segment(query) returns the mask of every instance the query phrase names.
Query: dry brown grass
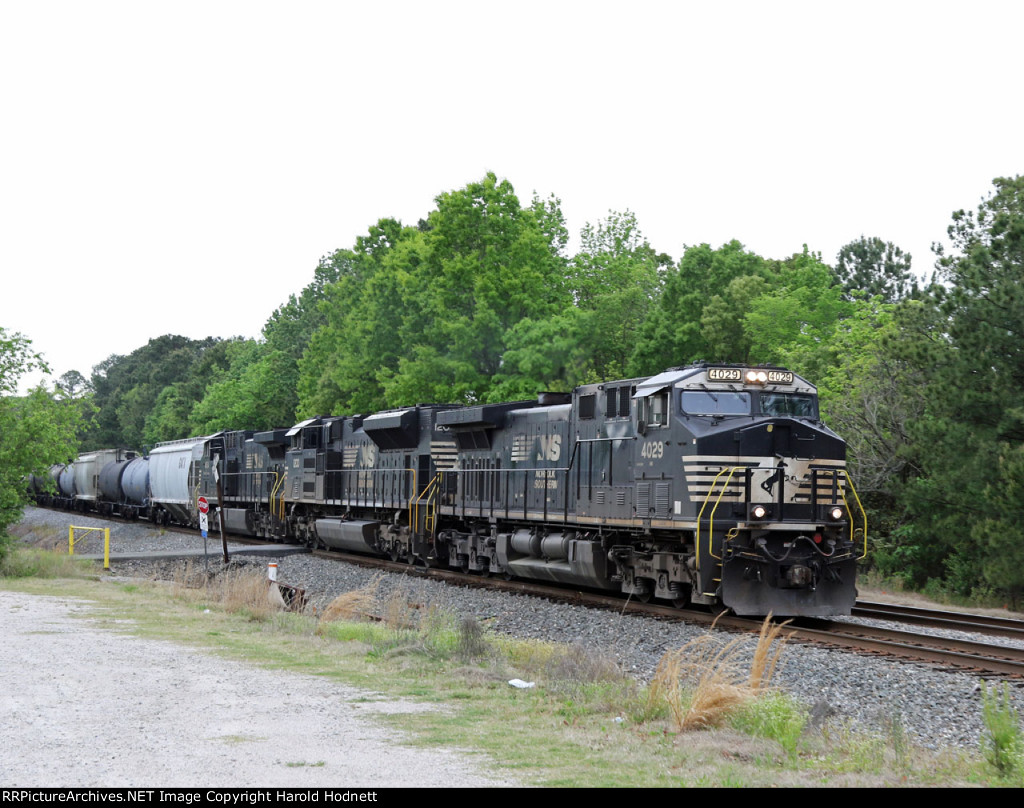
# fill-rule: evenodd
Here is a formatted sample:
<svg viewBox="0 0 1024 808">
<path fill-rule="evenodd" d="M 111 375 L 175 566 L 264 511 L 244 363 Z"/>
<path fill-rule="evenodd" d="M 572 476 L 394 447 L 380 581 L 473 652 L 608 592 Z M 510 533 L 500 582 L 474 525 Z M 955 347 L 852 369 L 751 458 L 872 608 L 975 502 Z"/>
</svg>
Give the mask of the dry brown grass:
<svg viewBox="0 0 1024 808">
<path fill-rule="evenodd" d="M 782 630 L 790 621 L 777 624 L 771 623 L 771 613 L 763 622 L 751 664 L 748 682 L 748 686 L 758 691 L 769 685 L 781 654 L 784 648 L 787 638 L 781 638 L 777 644 L 774 640 L 779 639 Z"/>
<path fill-rule="evenodd" d="M 377 576 L 361 588 L 342 593 L 333 599 L 319 615 L 319 622 L 321 626 L 334 622 L 343 621 L 353 621 L 377 619 L 379 592 L 381 577 Z M 318 627 L 318 632 L 322 634 L 322 628 Z"/>
<path fill-rule="evenodd" d="M 399 585 L 386 596 L 381 604 L 381 612 L 380 619 L 388 627 L 396 631 L 415 629 L 419 626 L 419 617 L 421 605 L 411 601 L 408 589 L 403 585 Z"/>
<path fill-rule="evenodd" d="M 247 566 L 230 566 L 208 571 L 188 561 L 176 571 L 172 585 L 177 596 L 185 599 L 211 601 L 224 607 L 227 611 L 246 614 L 251 620 L 262 621 L 269 619 L 273 614 L 284 609 L 285 605 L 277 591 L 269 586 L 265 571 Z"/>
<path fill-rule="evenodd" d="M 720 726 L 733 710 L 755 699 L 765 691 L 769 684 L 785 642 L 779 635 L 784 625 L 771 625 L 769 616 L 764 623 L 751 661 L 747 662 L 745 636 L 725 641 L 717 635 L 709 634 L 699 637 L 676 650 L 667 653 L 662 657 L 649 689 L 649 700 L 666 702 L 676 727 L 681 731 Z"/>
<path fill-rule="evenodd" d="M 230 570 L 213 581 L 209 588 L 218 593 L 220 602 L 231 612 L 246 612 L 252 620 L 266 620 L 274 613 L 285 608 L 277 590 L 269 586 L 265 573 L 242 569 L 243 570 Z"/>
</svg>

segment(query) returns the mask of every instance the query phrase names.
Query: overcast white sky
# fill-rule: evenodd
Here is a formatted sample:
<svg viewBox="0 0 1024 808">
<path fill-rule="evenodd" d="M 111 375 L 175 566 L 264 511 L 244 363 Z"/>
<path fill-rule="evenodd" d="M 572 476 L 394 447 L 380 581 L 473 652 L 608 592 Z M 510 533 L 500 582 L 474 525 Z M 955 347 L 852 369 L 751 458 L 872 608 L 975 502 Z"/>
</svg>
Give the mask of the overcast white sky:
<svg viewBox="0 0 1024 808">
<path fill-rule="evenodd" d="M 569 2 L 307 2 L 0 1 L 0 326 L 29 336 L 57 376 L 72 368 L 84 374 L 112 353 L 127 354 L 160 334 L 256 337 L 271 311 L 311 281 L 319 256 L 347 246 L 382 216 L 412 224 L 432 210 L 434 197 L 493 172 L 511 181 L 524 204 L 536 193 L 557 195 L 572 234 L 614 210 L 632 209 L 652 247 L 678 258 L 686 244 L 739 240 L 761 256 L 781 258 L 808 246 L 831 264 L 841 246 L 863 234 L 891 241 L 912 254 L 918 272 L 931 271 L 930 243 L 943 239 L 953 210 L 976 207 L 995 177 L 1024 173 L 1024 108 L 1020 94 L 1024 2 L 955 2 Z"/>
</svg>

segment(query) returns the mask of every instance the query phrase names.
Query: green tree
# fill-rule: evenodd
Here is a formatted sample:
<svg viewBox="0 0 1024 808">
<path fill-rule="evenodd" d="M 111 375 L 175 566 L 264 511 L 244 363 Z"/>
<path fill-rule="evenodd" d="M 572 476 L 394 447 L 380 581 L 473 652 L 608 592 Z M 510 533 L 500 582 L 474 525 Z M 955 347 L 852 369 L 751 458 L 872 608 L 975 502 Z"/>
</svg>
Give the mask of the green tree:
<svg viewBox="0 0 1024 808">
<path fill-rule="evenodd" d="M 941 547 L 942 574 L 948 588 L 968 595 L 972 590 L 997 591 L 1017 602 L 1024 591 L 1024 531 L 1021 527 L 1022 509 L 1013 497 L 1024 488 L 1024 469 L 1018 452 L 1024 436 L 1024 285 L 1024 177 L 996 179 L 994 192 L 973 212 L 957 211 L 948 231 L 953 247 L 951 254 L 939 253 L 938 269 L 945 286 L 934 286 L 921 308 L 923 316 L 907 325 L 906 356 L 915 364 L 927 386 L 927 410 L 908 426 L 923 467 L 921 475 L 908 487 L 908 501 L 914 521 L 918 546 Z"/>
<path fill-rule="evenodd" d="M 830 269 L 822 262 L 819 255 L 805 249 L 783 262 L 773 262 L 774 273 L 769 282 L 770 290 L 751 301 L 746 312 L 742 315 L 745 335 L 750 341 L 751 360 L 755 362 L 770 362 L 783 365 L 812 379 L 822 378 L 840 359 L 833 349 L 833 338 L 841 320 L 850 315 L 853 306 L 843 300 L 840 289 L 832 285 Z"/>
<path fill-rule="evenodd" d="M 192 431 L 202 434 L 228 429 L 247 429 L 264 430 L 291 425 L 295 422 L 294 409 L 294 392 L 298 379 L 298 367 L 293 357 L 282 351 L 268 349 L 265 345 L 254 341 L 233 343 L 232 352 L 237 358 L 223 378 L 210 384 L 203 399 L 194 406 L 190 416 Z"/>
<path fill-rule="evenodd" d="M 868 297 L 877 296 L 890 303 L 909 297 L 917 297 L 920 293 L 918 281 L 911 269 L 911 255 L 889 242 L 884 242 L 876 237 L 862 237 L 843 246 L 838 253 L 834 273 L 836 280 L 842 287 L 849 300 L 858 293 Z"/>
<path fill-rule="evenodd" d="M 730 310 L 728 306 L 746 302 L 739 293 L 740 287 L 727 291 L 734 280 L 743 277 L 770 278 L 770 268 L 765 259 L 746 250 L 740 242 L 734 240 L 717 249 L 705 244 L 687 247 L 676 268 L 668 268 L 665 274 L 663 290 L 655 305 L 651 306 L 637 336 L 637 343 L 630 362 L 631 373 L 639 375 L 656 373 L 663 369 L 701 359 L 724 361 L 737 361 L 742 357 L 715 355 L 717 350 L 727 349 L 745 352 L 750 349 L 730 338 L 726 328 L 718 327 L 706 334 L 702 322 L 707 307 L 718 297 L 708 315 L 712 322 L 720 323 L 727 317 L 740 321 L 747 312 L 743 310 Z"/>
<path fill-rule="evenodd" d="M 743 275 L 732 279 L 720 294 L 713 295 L 704 307 L 700 319 L 701 333 L 708 349 L 708 357 L 722 361 L 739 362 L 749 362 L 754 339 L 744 324 L 745 314 L 750 311 L 755 300 L 768 292 L 769 286 L 765 278 L 759 275 Z"/>
<path fill-rule="evenodd" d="M 595 375 L 593 355 L 585 335 L 593 332 L 593 313 L 569 306 L 564 312 L 542 320 L 523 319 L 509 331 L 501 372 L 495 375 L 488 400 L 499 402 L 534 398 L 540 391 L 567 390 Z"/>
<path fill-rule="evenodd" d="M 500 372 L 510 330 L 523 319 L 542 320 L 572 305 L 565 281 L 565 261 L 559 252 L 561 230 L 553 225 L 559 214 L 548 206 L 541 216 L 537 206 L 522 207 L 511 184 L 489 172 L 481 181 L 436 197 L 437 208 L 428 215 L 425 225 L 426 255 L 410 274 L 404 301 L 403 335 L 408 351 L 399 359 L 397 371 L 385 374 L 383 387 L 389 406 L 428 400 L 467 402 L 486 400 L 495 376 Z"/>
<path fill-rule="evenodd" d="M 60 394 L 69 399 L 76 399 L 89 394 L 92 392 L 92 386 L 89 380 L 84 377 L 78 370 L 70 370 L 62 375 L 55 383 L 55 387 Z"/>
<path fill-rule="evenodd" d="M 480 181 L 436 197 L 437 207 L 413 229 L 392 220 L 381 220 L 350 249 L 337 251 L 329 260 L 338 268 L 337 280 L 327 285 L 320 311 L 324 321 L 313 333 L 299 365 L 299 416 L 334 412 L 356 412 L 426 401 L 484 401 L 509 373 L 506 360 L 515 327 L 524 321 L 542 322 L 572 307 L 565 279 L 565 228 L 556 199 L 521 206 L 510 183 L 490 173 Z M 517 346 L 532 332 L 522 325 Z"/>
<path fill-rule="evenodd" d="M 410 278 L 422 262 L 427 250 L 424 231 L 405 226 L 392 219 L 382 219 L 358 239 L 352 249 L 338 250 L 328 260 L 337 280 L 325 286 L 318 308 L 321 323 L 312 334 L 298 366 L 299 417 L 330 413 L 367 412 L 387 407 L 383 381 L 397 372 L 399 360 L 410 343 L 415 341 L 415 325 L 418 321 L 415 297 L 409 289 Z"/>
<path fill-rule="evenodd" d="M 674 265 L 667 255 L 657 254 L 644 237 L 633 212 L 618 213 L 610 210 L 608 217 L 594 225 L 589 223 L 581 230 L 581 249 L 569 263 L 571 291 L 577 307 L 590 315 L 581 319 L 582 328 L 578 333 L 579 340 L 588 347 L 591 357 L 591 378 L 606 379 L 625 375 L 643 323 L 657 300 L 665 274 Z M 572 379 L 575 384 L 583 379 Z"/>
<path fill-rule="evenodd" d="M 23 397 L 15 396 L 21 379 L 26 373 L 37 370 L 49 371 L 40 355 L 31 350 L 31 341 L 19 333 L 10 334 L 0 326 L 0 468 L 0 535 L 5 535 L 9 526 L 18 520 L 28 499 L 28 475 L 45 476 L 51 464 L 67 462 L 77 453 L 77 430 L 81 417 L 81 409 L 72 403 L 56 400 L 41 384 Z M 0 555 L 6 551 L 7 543 L 0 540 Z"/>
<path fill-rule="evenodd" d="M 172 400 L 177 413 L 189 409 L 188 402 L 194 403 L 201 399 L 206 386 L 227 367 L 225 341 L 209 337 L 203 340 L 192 340 L 178 335 L 165 335 L 153 339 L 127 356 L 113 355 L 94 368 L 91 381 L 94 390 L 93 399 L 98 409 L 86 448 L 139 447 L 158 434 L 164 439 L 184 437 L 180 434 L 170 435 L 154 426 L 147 426 L 147 419 L 155 418 L 164 427 L 173 420 L 180 423 L 180 417 L 171 420 L 168 409 Z M 166 387 L 176 387 L 174 394 L 161 395 Z"/>
</svg>

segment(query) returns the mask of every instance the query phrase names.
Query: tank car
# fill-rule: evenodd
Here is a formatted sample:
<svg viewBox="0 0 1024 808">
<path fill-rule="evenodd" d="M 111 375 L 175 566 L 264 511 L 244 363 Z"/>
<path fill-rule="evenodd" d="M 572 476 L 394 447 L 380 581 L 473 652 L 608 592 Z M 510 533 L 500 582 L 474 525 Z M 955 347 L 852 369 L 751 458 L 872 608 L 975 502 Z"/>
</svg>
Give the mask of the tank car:
<svg viewBox="0 0 1024 808">
<path fill-rule="evenodd" d="M 76 484 L 73 463 L 61 467 L 57 478 L 58 488 L 58 494 L 56 498 L 55 504 L 65 509 L 70 509 L 74 507 L 76 492 Z"/>
<path fill-rule="evenodd" d="M 135 519 L 142 515 L 148 515 L 149 499 L 149 481 L 148 458 L 138 456 L 137 452 L 118 450 L 115 456 L 101 468 L 99 476 L 99 493 L 97 508 L 101 513 L 116 514 L 128 519 Z"/>
</svg>

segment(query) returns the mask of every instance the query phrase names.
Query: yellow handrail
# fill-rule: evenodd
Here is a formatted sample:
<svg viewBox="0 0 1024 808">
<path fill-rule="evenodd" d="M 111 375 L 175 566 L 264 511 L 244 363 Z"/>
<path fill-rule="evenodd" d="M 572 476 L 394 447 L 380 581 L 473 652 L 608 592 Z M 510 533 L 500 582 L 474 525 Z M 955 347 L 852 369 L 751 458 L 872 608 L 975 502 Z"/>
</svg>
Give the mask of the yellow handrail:
<svg viewBox="0 0 1024 808">
<path fill-rule="evenodd" d="M 848 472 L 845 468 L 836 470 L 842 472 L 853 494 L 861 514 L 864 526 L 863 531 L 863 554 L 856 559 L 861 560 L 867 557 L 867 541 L 868 525 L 865 511 Z M 852 511 L 847 500 L 844 489 L 841 489 L 841 494 L 848 513 Z M 855 535 L 853 519 L 850 519 L 850 539 L 853 543 Z"/>
<path fill-rule="evenodd" d="M 272 516 L 277 516 L 274 507 L 274 495 L 280 483 L 282 476 L 279 472 L 271 470 L 262 470 L 264 471 L 251 472 L 252 475 L 261 474 L 273 475 L 275 481 L 271 491 L 268 496 L 268 507 L 269 511 Z M 283 497 L 282 499 L 282 519 L 283 517 Z M 255 491 L 257 485 L 253 484 L 253 490 Z"/>
<path fill-rule="evenodd" d="M 709 500 L 714 491 L 720 477 L 728 471 L 729 475 L 725 482 L 712 510 L 709 525 L 709 555 L 717 560 L 721 560 L 720 556 L 715 556 L 713 552 L 713 518 L 722 497 L 726 491 L 734 473 L 744 467 L 736 466 L 729 468 L 723 468 L 713 480 L 697 518 L 697 530 L 695 543 L 696 553 L 696 565 L 698 572 L 700 568 L 700 532 L 701 520 Z"/>
<path fill-rule="evenodd" d="M 275 513 L 274 506 L 274 498 L 277 494 L 279 490 L 283 489 L 284 484 L 287 478 L 287 473 L 277 475 L 277 472 L 269 472 L 275 474 L 278 478 L 273 487 L 270 496 L 270 502 L 271 514 L 276 516 L 280 519 L 284 519 L 285 510 L 284 499 L 284 494 L 282 490 L 280 498 L 280 514 Z"/>
<path fill-rule="evenodd" d="M 419 524 L 419 512 L 420 504 L 426 499 L 427 514 L 425 518 L 425 530 L 429 521 L 431 522 L 430 529 L 432 534 L 433 526 L 429 510 L 434 500 L 434 495 L 439 485 L 440 473 L 436 473 L 422 492 L 413 499 L 410 500 L 409 511 L 410 509 L 410 529 L 415 531 Z"/>
<path fill-rule="evenodd" d="M 710 515 L 708 545 L 708 555 L 720 562 L 721 558 L 713 553 L 713 519 L 722 498 L 727 490 L 733 475 L 736 471 L 746 467 L 737 466 L 729 468 L 723 468 L 715 477 L 709 489 L 697 518 L 696 551 L 696 568 L 700 570 L 700 543 L 701 521 L 705 510 L 723 474 L 729 473 L 716 499 Z M 861 560 L 867 556 L 867 522 L 866 513 L 847 469 L 835 469 L 834 473 L 841 473 L 845 478 L 853 494 L 863 522 L 863 548 L 862 555 L 856 560 Z M 853 512 L 845 493 L 845 487 L 840 487 L 840 493 L 848 514 Z M 850 518 L 850 539 L 852 543 L 855 539 L 854 520 Z"/>
</svg>

